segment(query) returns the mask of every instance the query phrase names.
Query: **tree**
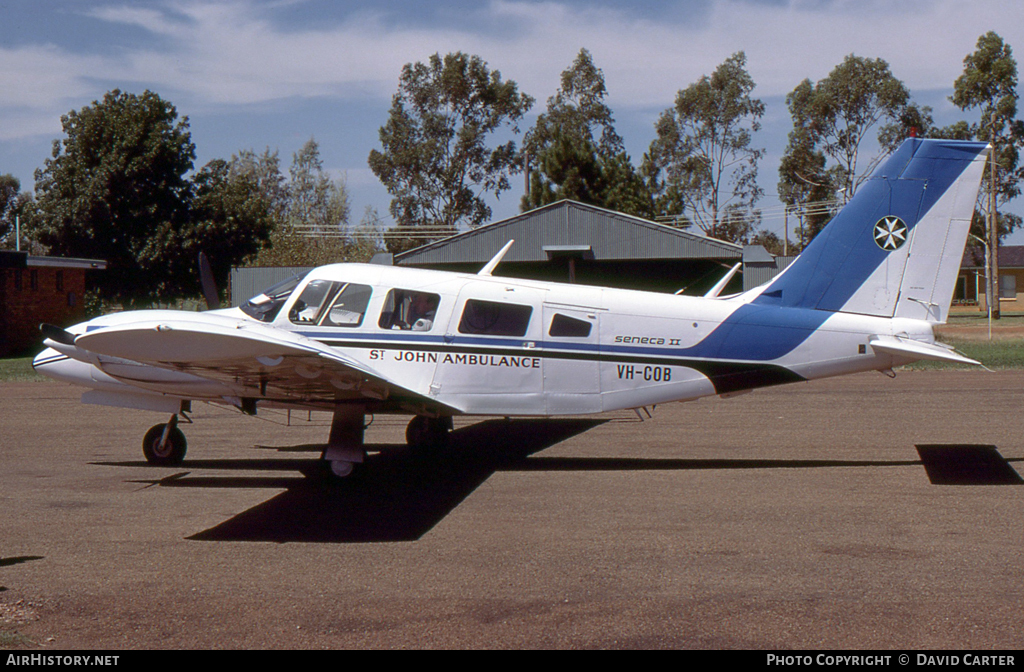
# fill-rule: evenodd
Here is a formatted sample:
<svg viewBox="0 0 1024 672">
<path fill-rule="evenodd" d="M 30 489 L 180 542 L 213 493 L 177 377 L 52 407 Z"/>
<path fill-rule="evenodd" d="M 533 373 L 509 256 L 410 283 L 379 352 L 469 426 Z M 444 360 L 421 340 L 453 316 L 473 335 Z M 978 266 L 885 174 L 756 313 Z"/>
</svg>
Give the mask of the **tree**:
<svg viewBox="0 0 1024 672">
<path fill-rule="evenodd" d="M 836 162 L 829 172 L 832 183 L 840 193 L 844 203 L 850 199 L 884 153 L 878 154 L 866 170 L 859 166 L 861 152 L 870 130 L 879 125 L 878 141 L 882 145 L 895 145 L 910 132 L 910 128 L 931 119 L 928 108 L 911 107 L 908 89 L 890 72 L 889 65 L 882 59 L 861 58 L 851 54 L 826 77 L 813 85 L 806 79 L 786 98 L 794 123 L 795 135 L 791 134 L 791 142 L 806 143 Z"/>
<path fill-rule="evenodd" d="M 757 186 L 757 163 L 765 151 L 751 147 L 753 134 L 760 129 L 760 120 L 766 110 L 763 102 L 750 96 L 756 85 L 745 68 L 746 58 L 744 52 L 738 52 L 721 64 L 711 76 L 705 76 L 677 94 L 675 106 L 662 113 L 656 125 L 657 138 L 652 143 L 648 158 L 651 165 L 644 170 L 646 174 L 656 176 L 664 171 L 664 182 L 655 182 L 659 191 L 656 195 L 658 210 L 667 215 L 684 213 L 709 236 L 740 241 L 750 236 L 757 216 L 754 207 L 763 191 Z"/>
<path fill-rule="evenodd" d="M 1024 142 L 1024 122 L 1017 118 L 1018 84 L 1017 65 L 1011 49 L 995 32 L 989 32 L 978 39 L 975 51 L 964 58 L 964 72 L 954 82 L 954 93 L 950 100 L 962 110 L 975 110 L 981 113 L 977 123 L 963 122 L 959 127 L 959 135 L 992 142 L 997 169 L 996 192 L 998 214 L 997 235 L 1000 240 L 1021 225 L 1020 216 L 1005 212 L 1002 206 L 1021 194 L 1021 181 L 1024 171 L 1019 165 L 1020 152 Z M 974 234 L 984 236 L 980 213 L 975 219 Z M 989 183 L 989 174 L 986 170 L 981 198 L 985 198 Z"/>
<path fill-rule="evenodd" d="M 186 119 L 178 119 L 175 107 L 149 90 L 138 96 L 113 90 L 101 100 L 61 117 L 65 140 L 54 142 L 52 156 L 35 175 L 36 208 L 31 223 L 36 238 L 57 255 L 106 259 L 108 268 L 94 279 L 102 298 L 133 304 L 152 295 L 153 290 L 169 282 L 164 244 L 175 238 L 175 233 L 188 220 L 190 185 L 185 176 L 192 166 L 195 154 Z"/>
<path fill-rule="evenodd" d="M 261 196 L 268 204 L 275 227 L 284 220 L 288 205 L 288 190 L 286 181 L 280 169 L 280 160 L 277 151 L 271 152 L 268 147 L 262 154 L 257 154 L 252 150 L 244 150 L 233 156 L 230 162 L 230 170 L 232 175 L 242 176 L 255 183 Z"/>
<path fill-rule="evenodd" d="M 257 252 L 267 241 L 274 226 L 271 204 L 251 173 L 233 170 L 230 162 L 215 158 L 193 176 L 189 215 L 186 225 L 167 231 L 170 237 L 163 246 L 163 262 L 168 273 L 158 290 L 162 300 L 195 296 L 201 293 L 197 262 L 199 252 L 206 252 L 218 288 L 226 287 L 230 269 Z"/>
<path fill-rule="evenodd" d="M 838 205 L 835 195 L 839 187 L 835 171 L 826 171 L 826 158 L 823 152 L 816 148 L 812 135 L 807 128 L 798 126 L 789 134 L 789 142 L 780 164 L 777 188 L 780 199 L 787 208 L 787 217 L 792 213 L 799 222 L 798 230 L 801 247 L 815 237 L 836 212 Z M 786 100 L 792 106 L 793 97 L 805 94 L 810 87 L 809 81 L 805 81 Z"/>
<path fill-rule="evenodd" d="M 311 234 L 334 234 L 348 223 L 351 208 L 350 200 L 344 180 L 335 181 L 324 171 L 318 145 L 312 137 L 294 156 L 290 172 L 291 179 L 287 186 L 287 205 L 286 216 L 289 225 L 299 231 Z"/>
<path fill-rule="evenodd" d="M 289 181 L 285 182 L 279 171 L 276 153 L 271 157 L 268 151 L 261 160 L 254 162 L 251 154 L 245 156 L 246 169 L 257 173 L 265 195 L 275 204 L 271 209 L 275 213 L 273 229 L 268 243 L 252 261 L 258 266 L 313 266 L 352 260 L 362 256 L 361 246 L 354 243 L 349 228 L 351 202 L 344 177 L 334 181 L 323 167 L 317 142 L 311 138 L 293 157 Z"/>
<path fill-rule="evenodd" d="M 516 144 L 511 140 L 492 148 L 487 143 L 496 132 L 507 128 L 518 134 L 518 123 L 534 102 L 530 96 L 519 93 L 515 82 L 502 80 L 499 71 L 490 71 L 482 59 L 459 52 L 443 56 L 434 54 L 427 62 L 404 65 L 387 123 L 379 130 L 382 151 L 372 150 L 369 156 L 369 166 L 393 196 L 390 211 L 400 230 L 414 237 L 437 238 L 454 232 L 459 225 L 477 226 L 489 218 L 491 211 L 483 197 L 491 192 L 496 196 L 510 188 L 508 175 L 518 171 Z M 388 242 L 393 252 L 401 251 Z"/>
<path fill-rule="evenodd" d="M 964 58 L 964 73 L 954 82 L 954 95 L 949 99 L 962 110 L 980 110 L 980 122 L 967 125 L 974 138 L 990 141 L 992 147 L 991 170 L 986 170 L 980 200 L 987 198 L 988 204 L 977 207 L 972 223 L 972 234 L 986 238 L 991 249 L 998 250 L 1001 239 L 1021 225 L 1021 216 L 1005 212 L 1003 206 L 1021 193 L 1020 182 L 1024 172 L 1019 166 L 1019 154 L 1024 141 L 1024 123 L 1017 118 L 1017 65 L 1010 47 L 995 33 L 990 31 L 978 39 L 976 50 Z M 999 280 L 998 254 L 992 254 L 989 277 L 992 284 L 990 296 L 998 296 L 1000 291 Z M 998 320 L 1000 316 L 999 300 L 992 300 L 990 315 Z M 989 219 L 982 215 L 986 211 L 990 213 Z"/>
<path fill-rule="evenodd" d="M 13 241 L 15 225 L 15 218 L 20 201 L 20 181 L 12 175 L 3 173 L 0 177 L 0 242 L 5 242 L 9 239 Z"/>
<path fill-rule="evenodd" d="M 611 109 L 604 102 L 606 88 L 602 71 L 594 65 L 590 53 L 582 48 L 571 67 L 562 73 L 560 89 L 548 101 L 546 113 L 540 115 L 524 141 L 524 153 L 537 169 L 531 171 L 528 191 L 522 199 L 520 208 L 524 211 L 564 199 L 570 199 L 641 216 L 653 216 L 653 204 L 643 182 L 624 150 L 623 141 L 615 130 Z"/>
</svg>

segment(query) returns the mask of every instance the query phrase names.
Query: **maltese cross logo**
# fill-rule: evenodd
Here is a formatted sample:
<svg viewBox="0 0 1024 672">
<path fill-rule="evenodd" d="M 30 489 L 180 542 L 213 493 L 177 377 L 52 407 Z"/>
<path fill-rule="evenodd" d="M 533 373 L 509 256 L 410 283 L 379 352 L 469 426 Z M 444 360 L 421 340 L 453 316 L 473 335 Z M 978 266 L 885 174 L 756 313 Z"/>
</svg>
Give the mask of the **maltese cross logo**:
<svg viewBox="0 0 1024 672">
<path fill-rule="evenodd" d="M 884 250 L 889 251 L 895 250 L 902 246 L 906 241 L 907 235 L 907 227 L 901 219 L 895 216 L 889 216 L 883 218 L 877 222 L 874 228 L 874 239 L 877 245 Z"/>
</svg>

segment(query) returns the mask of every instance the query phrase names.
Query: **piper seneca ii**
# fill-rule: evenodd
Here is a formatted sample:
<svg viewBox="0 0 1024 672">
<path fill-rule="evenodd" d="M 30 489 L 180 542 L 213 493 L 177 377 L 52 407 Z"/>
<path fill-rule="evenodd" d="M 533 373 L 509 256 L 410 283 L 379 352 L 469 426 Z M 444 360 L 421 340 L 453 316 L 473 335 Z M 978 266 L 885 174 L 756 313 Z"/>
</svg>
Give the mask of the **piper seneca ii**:
<svg viewBox="0 0 1024 672">
<path fill-rule="evenodd" d="M 704 297 L 696 297 L 495 277 L 492 273 L 512 240 L 477 275 L 362 264 L 329 264 L 266 290 L 240 307 L 199 312 L 148 310 L 109 314 L 64 329 L 43 325 L 46 349 L 34 359 L 34 368 L 43 375 L 87 387 L 82 402 L 172 413 L 169 421 L 152 427 L 142 442 L 148 462 L 174 466 L 186 457 L 186 440 L 176 422 L 198 401 L 231 406 L 253 416 L 262 408 L 311 409 L 334 413 L 324 457 L 335 475 L 345 476 L 364 460 L 364 417 L 373 413 L 411 414 L 407 440 L 417 446 L 444 444 L 455 415 L 548 416 L 597 413 L 735 393 L 762 387 L 893 367 L 924 358 L 978 364 L 934 340 L 933 325 L 945 323 L 989 148 L 983 143 L 910 139 L 891 155 L 858 190 L 855 196 L 785 271 L 767 284 L 734 296 L 719 296 L 721 284 Z"/>
</svg>

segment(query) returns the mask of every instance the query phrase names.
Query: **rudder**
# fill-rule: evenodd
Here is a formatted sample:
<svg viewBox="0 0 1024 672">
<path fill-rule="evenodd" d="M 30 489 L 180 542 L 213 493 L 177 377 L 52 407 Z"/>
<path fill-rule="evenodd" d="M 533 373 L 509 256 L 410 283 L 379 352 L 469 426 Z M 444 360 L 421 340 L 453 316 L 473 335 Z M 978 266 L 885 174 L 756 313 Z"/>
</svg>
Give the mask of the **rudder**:
<svg viewBox="0 0 1024 672">
<path fill-rule="evenodd" d="M 890 317 L 905 317 L 943 323 L 946 319 L 988 153 L 988 144 L 975 142 L 909 139 L 874 172 L 854 197 L 780 276 L 754 300 L 758 303 Z"/>
</svg>

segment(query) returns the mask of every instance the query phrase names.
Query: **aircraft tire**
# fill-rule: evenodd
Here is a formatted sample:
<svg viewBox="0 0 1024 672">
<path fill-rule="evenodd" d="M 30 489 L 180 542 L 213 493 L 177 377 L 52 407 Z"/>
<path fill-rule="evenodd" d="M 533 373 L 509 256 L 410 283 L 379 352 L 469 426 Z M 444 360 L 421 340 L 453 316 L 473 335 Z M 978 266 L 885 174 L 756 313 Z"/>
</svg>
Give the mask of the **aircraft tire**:
<svg viewBox="0 0 1024 672">
<path fill-rule="evenodd" d="M 168 445 L 162 448 L 160 444 L 166 424 L 159 424 L 152 427 L 146 434 L 143 441 L 143 452 L 146 459 L 150 464 L 158 466 L 175 466 L 180 464 L 184 461 L 187 450 L 187 443 L 184 433 L 177 427 L 171 428 L 168 438 Z"/>
<path fill-rule="evenodd" d="M 409 446 L 420 449 L 437 449 L 444 448 L 448 443 L 451 419 L 443 417 L 439 418 L 432 418 L 425 416 L 416 416 L 410 421 L 406 431 L 406 439 Z"/>
</svg>

